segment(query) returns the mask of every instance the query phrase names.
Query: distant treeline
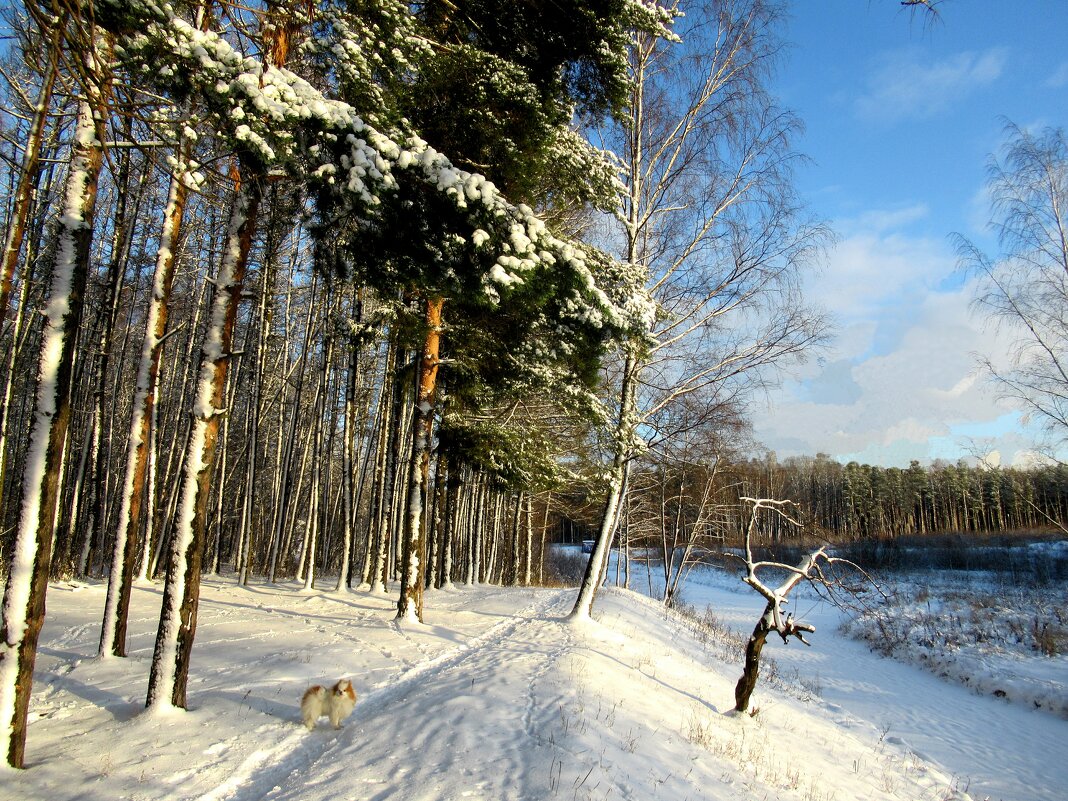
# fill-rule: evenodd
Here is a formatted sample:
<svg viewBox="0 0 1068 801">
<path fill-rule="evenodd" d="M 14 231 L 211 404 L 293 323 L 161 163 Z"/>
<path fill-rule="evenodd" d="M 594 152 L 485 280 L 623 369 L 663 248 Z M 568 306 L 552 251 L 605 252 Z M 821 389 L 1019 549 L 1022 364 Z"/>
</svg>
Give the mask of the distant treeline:
<svg viewBox="0 0 1068 801">
<path fill-rule="evenodd" d="M 1050 465 L 1027 469 L 982 467 L 938 462 L 926 467 L 913 460 L 908 468 L 882 467 L 850 462 L 844 465 L 820 453 L 815 457 L 791 457 L 780 462 L 772 457 L 740 463 L 731 469 L 739 495 L 791 499 L 803 505 L 806 516 L 834 539 L 861 539 L 947 532 L 1004 532 L 1050 528 L 1068 519 L 1068 465 Z M 786 530 L 776 531 L 770 522 L 772 538 Z"/>
</svg>

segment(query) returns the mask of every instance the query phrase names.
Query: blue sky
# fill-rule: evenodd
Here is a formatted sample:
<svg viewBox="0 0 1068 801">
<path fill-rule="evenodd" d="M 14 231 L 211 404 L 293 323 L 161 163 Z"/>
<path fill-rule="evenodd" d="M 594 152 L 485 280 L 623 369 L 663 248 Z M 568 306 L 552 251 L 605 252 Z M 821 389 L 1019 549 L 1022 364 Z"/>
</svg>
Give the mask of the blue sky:
<svg viewBox="0 0 1068 801">
<path fill-rule="evenodd" d="M 792 0 L 784 37 L 790 42 L 774 90 L 805 121 L 806 133 L 796 144 L 813 162 L 797 173 L 801 191 L 812 212 L 830 223 L 838 240 L 806 287 L 808 298 L 836 317 L 839 334 L 829 351 L 795 371 L 753 411 L 756 438 L 781 457 L 825 452 L 840 460 L 893 465 L 995 452 L 1002 465 L 1027 461 L 1036 433 L 1018 411 L 998 400 L 975 370 L 977 352 L 1004 361 L 1008 339 L 969 311 L 973 287 L 958 273 L 951 232 L 959 232 L 991 251 L 995 248 L 986 228 L 989 212 L 984 190 L 987 162 L 1003 141 L 1005 119 L 1024 127 L 1068 126 L 1068 0 L 945 0 L 934 23 L 901 10 L 896 0 Z"/>
</svg>

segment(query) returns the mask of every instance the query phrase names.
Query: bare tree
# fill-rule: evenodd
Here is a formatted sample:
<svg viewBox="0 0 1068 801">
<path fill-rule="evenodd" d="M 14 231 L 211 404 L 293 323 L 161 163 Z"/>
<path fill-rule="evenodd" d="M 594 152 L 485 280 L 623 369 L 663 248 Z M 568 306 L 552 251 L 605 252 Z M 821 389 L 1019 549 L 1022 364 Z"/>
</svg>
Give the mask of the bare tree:
<svg viewBox="0 0 1068 801">
<path fill-rule="evenodd" d="M 803 219 L 792 188 L 790 139 L 798 124 L 794 116 L 777 108 L 764 87 L 780 48 L 772 28 L 782 10 L 766 0 L 697 0 L 679 4 L 681 45 L 643 33 L 635 37 L 630 56 L 632 91 L 626 122 L 605 134 L 606 142 L 623 156 L 626 171 L 620 203 L 622 258 L 641 277 L 652 302 L 648 336 L 630 338 L 621 347 L 615 427 L 610 442 L 609 488 L 599 532 L 572 616 L 589 615 L 621 511 L 632 458 L 701 424 L 768 376 L 768 369 L 798 356 L 821 339 L 824 321 L 802 305 L 795 276 L 820 244 L 825 232 Z"/>
<path fill-rule="evenodd" d="M 961 235 L 956 235 L 961 266 L 980 277 L 975 306 L 993 321 L 1015 335 L 1011 364 L 1004 368 L 989 357 L 982 357 L 981 364 L 1003 396 L 1016 402 L 1042 423 L 1053 447 L 1068 442 L 1068 141 L 1064 129 L 1049 128 L 1035 133 L 1009 123 L 1001 157 L 990 160 L 988 185 L 992 210 L 991 226 L 996 234 L 1000 251 L 992 257 Z"/>
<path fill-rule="evenodd" d="M 827 591 L 833 603 L 841 604 L 845 596 L 845 585 L 834 572 L 835 567 L 844 566 L 857 573 L 870 584 L 874 584 L 864 571 L 851 562 L 827 555 L 827 545 L 822 545 L 809 552 L 795 566 L 775 561 L 757 560 L 754 555 L 754 539 L 762 516 L 770 515 L 797 529 L 804 528 L 798 516 L 799 507 L 793 500 L 741 497 L 741 502 L 749 506 L 749 519 L 744 536 L 744 559 L 746 572 L 743 581 L 759 593 L 768 602 L 746 645 L 744 669 L 735 689 L 736 712 L 746 712 L 757 681 L 762 650 L 769 634 L 776 632 L 786 644 L 791 636 L 810 646 L 804 635 L 816 631 L 813 625 L 798 620 L 790 613 L 785 613 L 783 607 L 788 604 L 788 595 L 803 581 Z M 779 585 L 774 587 L 759 575 L 770 571 L 785 576 Z"/>
</svg>

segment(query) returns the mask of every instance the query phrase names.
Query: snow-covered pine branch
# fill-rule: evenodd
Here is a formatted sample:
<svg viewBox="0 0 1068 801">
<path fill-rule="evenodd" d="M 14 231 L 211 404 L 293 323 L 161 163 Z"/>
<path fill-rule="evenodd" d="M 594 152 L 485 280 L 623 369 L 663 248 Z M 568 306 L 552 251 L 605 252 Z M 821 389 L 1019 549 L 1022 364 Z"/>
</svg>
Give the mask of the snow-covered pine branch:
<svg viewBox="0 0 1068 801">
<path fill-rule="evenodd" d="M 463 170 L 418 136 L 401 130 L 389 135 L 368 124 L 349 103 L 329 98 L 295 73 L 240 54 L 216 31 L 202 31 L 179 16 L 171 4 L 152 0 L 99 0 L 94 6 L 99 20 L 118 34 L 116 53 L 135 76 L 178 99 L 195 96 L 214 132 L 236 152 L 267 169 L 284 169 L 308 179 L 319 195 L 330 195 L 333 215 L 353 214 L 363 219 L 373 219 L 384 198 L 404 182 L 414 182 L 445 197 L 469 223 L 471 249 L 491 252 L 481 278 L 486 296 L 493 302 L 536 270 L 569 270 L 576 278 L 574 307 L 561 310 L 595 326 L 602 323 L 618 330 L 647 330 L 652 321 L 652 305 L 638 284 L 619 285 L 612 294 L 600 285 L 601 272 L 611 268 L 613 260 L 589 247 L 555 237 L 527 205 L 512 203 L 483 175 Z M 629 14 L 657 16 L 654 6 L 634 1 Z"/>
</svg>

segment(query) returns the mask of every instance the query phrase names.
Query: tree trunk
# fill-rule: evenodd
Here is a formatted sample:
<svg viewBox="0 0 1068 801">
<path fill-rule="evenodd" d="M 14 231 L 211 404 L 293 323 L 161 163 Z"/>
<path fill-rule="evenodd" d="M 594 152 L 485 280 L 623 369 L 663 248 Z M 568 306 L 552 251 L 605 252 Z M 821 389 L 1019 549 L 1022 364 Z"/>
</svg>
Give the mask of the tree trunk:
<svg viewBox="0 0 1068 801">
<path fill-rule="evenodd" d="M 522 545 L 521 526 L 524 497 L 525 493 L 521 492 L 516 496 L 515 507 L 510 528 L 510 540 L 508 549 L 507 566 L 502 583 L 511 586 L 519 585 L 519 579 Z"/>
<path fill-rule="evenodd" d="M 23 476 L 22 506 L 4 594 L 0 630 L 0 724 L 3 728 L 8 765 L 19 768 L 24 764 L 27 716 L 38 637 L 43 623 L 61 464 L 71 413 L 71 383 L 76 337 L 81 319 L 88 273 L 99 172 L 103 156 L 101 143 L 105 140 L 105 106 L 111 89 L 106 76 L 97 87 L 87 83 L 86 98 L 80 102 L 56 250 L 56 259 L 45 319 L 30 445 Z M 87 74 L 100 77 L 110 56 L 110 43 L 99 47 L 95 41 L 86 55 Z"/>
<path fill-rule="evenodd" d="M 356 463 L 356 392 L 360 379 L 360 351 L 361 343 L 358 337 L 349 337 L 349 363 L 347 372 L 344 410 L 343 457 L 342 465 L 343 483 L 343 506 L 342 553 L 339 573 L 335 591 L 340 592 L 347 590 L 350 582 L 351 558 L 356 509 L 355 473 L 357 469 Z M 354 309 L 353 318 L 357 325 L 362 325 L 362 297 L 358 290 L 353 300 Z"/>
<path fill-rule="evenodd" d="M 396 365 L 396 332 L 392 333 L 388 348 L 380 394 L 378 418 L 377 447 L 375 453 L 375 469 L 372 485 L 372 498 L 370 516 L 371 533 L 368 539 L 368 555 L 365 571 L 365 580 L 371 592 L 380 594 L 385 592 L 385 570 L 387 539 L 385 528 L 387 518 L 385 492 L 389 453 L 389 439 L 392 428 L 391 422 L 393 389 Z"/>
<path fill-rule="evenodd" d="M 546 497 L 541 526 L 540 548 L 537 572 L 537 581 L 539 585 L 544 585 L 544 569 L 546 557 L 546 544 L 548 524 L 548 520 L 552 497 L 552 493 L 547 493 Z"/>
<path fill-rule="evenodd" d="M 774 604 L 768 603 L 762 616 L 755 627 L 747 643 L 745 653 L 745 661 L 743 673 L 736 685 L 735 692 L 736 705 L 735 710 L 739 712 L 747 711 L 749 702 L 758 680 L 761 653 L 768 635 L 773 629 L 772 621 L 774 610 Z"/>
<path fill-rule="evenodd" d="M 183 136 L 171 177 L 153 278 L 152 293 L 147 314 L 146 330 L 138 368 L 127 448 L 127 460 L 99 649 L 100 656 L 125 656 L 127 622 L 137 548 L 149 455 L 150 427 L 153 422 L 164 340 L 168 321 L 178 244 L 188 186 L 192 179 L 188 166 L 192 142 Z M 146 569 L 150 545 L 146 538 Z"/>
<path fill-rule="evenodd" d="M 636 425 L 635 388 L 640 367 L 637 357 L 629 348 L 625 361 L 621 390 L 620 411 L 616 426 L 614 452 L 609 491 L 594 548 L 587 563 L 579 594 L 569 616 L 573 619 L 590 617 L 595 596 L 604 578 L 610 547 L 620 516 L 621 502 L 625 495 Z"/>
<path fill-rule="evenodd" d="M 322 502 L 325 489 L 323 479 L 323 462 L 327 458 L 324 452 L 324 430 L 328 427 L 326 421 L 326 400 L 329 393 L 329 375 L 332 358 L 334 338 L 328 331 L 322 351 L 320 376 L 316 391 L 316 401 L 313 407 L 313 419 L 315 423 L 315 432 L 312 438 L 312 475 L 310 483 L 311 502 L 309 506 L 305 553 L 304 591 L 310 591 L 314 588 L 317 548 L 320 533 L 323 529 L 320 518 L 320 507 L 327 506 Z M 327 318 L 330 314 L 328 309 Z"/>
<path fill-rule="evenodd" d="M 155 646 L 146 705 L 152 707 L 172 705 L 185 708 L 189 664 L 196 628 L 201 567 L 204 551 L 207 507 L 219 431 L 221 411 L 225 408 L 224 389 L 237 313 L 263 186 L 259 179 L 243 180 L 238 176 L 238 185 L 228 228 L 227 245 L 215 284 L 211 315 L 201 352 L 198 388 L 193 423 L 189 436 L 178 519 L 172 538 L 162 610 Z"/>
<path fill-rule="evenodd" d="M 426 567 L 426 545 L 424 531 L 424 515 L 427 499 L 427 488 L 437 374 L 438 370 L 443 298 L 428 298 L 425 302 L 425 318 L 427 329 L 419 371 L 412 429 L 413 444 L 409 470 L 409 495 L 405 531 L 401 583 L 397 619 L 423 622 L 423 572 Z"/>
<path fill-rule="evenodd" d="M 253 369 L 253 385 L 250 399 L 247 442 L 248 464 L 239 535 L 239 539 L 245 550 L 244 558 L 241 562 L 238 581 L 243 586 L 248 584 L 252 566 L 253 534 L 260 448 L 261 423 L 265 375 L 273 306 L 274 287 L 278 270 L 276 255 L 277 248 L 273 234 L 268 239 L 262 272 L 258 315 L 257 357 Z"/>
</svg>

